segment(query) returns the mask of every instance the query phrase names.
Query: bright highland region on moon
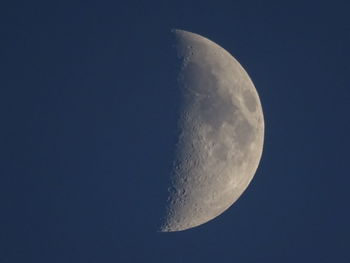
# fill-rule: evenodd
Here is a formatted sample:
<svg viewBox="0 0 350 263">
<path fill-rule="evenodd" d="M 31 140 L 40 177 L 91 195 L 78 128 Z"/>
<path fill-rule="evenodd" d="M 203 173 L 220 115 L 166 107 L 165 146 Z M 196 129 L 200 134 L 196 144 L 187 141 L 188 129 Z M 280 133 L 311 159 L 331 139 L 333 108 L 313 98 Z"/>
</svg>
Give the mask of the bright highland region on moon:
<svg viewBox="0 0 350 263">
<path fill-rule="evenodd" d="M 255 173 L 262 154 L 264 131 L 264 123 L 262 109 L 257 92 L 251 80 L 240 64 L 225 50 L 211 41 L 199 35 L 181 30 L 174 30 L 177 40 L 177 49 L 179 56 L 182 60 L 182 69 L 178 77 L 183 99 L 179 124 L 181 129 L 176 150 L 176 156 L 172 176 L 172 185 L 170 189 L 166 216 L 161 230 L 165 232 L 170 231 L 180 231 L 200 225 L 218 216 L 234 203 L 248 186 Z"/>
</svg>

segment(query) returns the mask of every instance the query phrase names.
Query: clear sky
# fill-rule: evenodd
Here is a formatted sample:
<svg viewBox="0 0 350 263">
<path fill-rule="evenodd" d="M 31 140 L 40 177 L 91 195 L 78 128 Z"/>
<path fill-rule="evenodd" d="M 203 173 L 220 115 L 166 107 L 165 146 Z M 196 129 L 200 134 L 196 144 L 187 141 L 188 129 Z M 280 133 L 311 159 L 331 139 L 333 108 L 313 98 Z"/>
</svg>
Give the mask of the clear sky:
<svg viewBox="0 0 350 263">
<path fill-rule="evenodd" d="M 150 262 L 155 263 L 209 262 L 232 263 L 291 262 L 350 263 L 349 160 L 350 51 L 350 4 L 346 1 L 183 1 L 64 1 L 8 1 L 0 6 L 0 262 L 9 263 L 115 262 L 122 263 Z M 264 112 L 266 133 L 263 156 L 254 180 L 239 200 L 231 208 L 211 222 L 185 232 L 171 233 L 156 232 L 164 205 L 177 135 L 177 112 L 180 100 L 176 84 L 177 66 L 174 41 L 170 32 L 174 28 L 184 29 L 207 37 L 222 46 L 237 58 L 251 77 L 259 93 Z"/>
</svg>

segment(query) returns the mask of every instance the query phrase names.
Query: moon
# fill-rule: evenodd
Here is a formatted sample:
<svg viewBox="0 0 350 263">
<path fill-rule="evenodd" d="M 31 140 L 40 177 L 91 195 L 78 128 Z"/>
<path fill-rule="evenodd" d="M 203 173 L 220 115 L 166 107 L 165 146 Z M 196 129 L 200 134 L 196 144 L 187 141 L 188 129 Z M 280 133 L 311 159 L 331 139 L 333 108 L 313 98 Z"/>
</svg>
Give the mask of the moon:
<svg viewBox="0 0 350 263">
<path fill-rule="evenodd" d="M 224 49 L 210 40 L 197 34 L 181 30 L 173 30 L 176 37 L 176 48 L 182 64 L 178 79 L 182 97 L 179 124 L 179 135 L 171 178 L 171 184 L 165 217 L 161 228 L 161 232 L 169 232 L 186 230 L 206 223 L 221 214 L 233 204 L 242 194 L 248 186 L 255 174 L 262 154 L 264 135 L 264 119 L 260 99 L 252 81 L 239 62 Z"/>
</svg>

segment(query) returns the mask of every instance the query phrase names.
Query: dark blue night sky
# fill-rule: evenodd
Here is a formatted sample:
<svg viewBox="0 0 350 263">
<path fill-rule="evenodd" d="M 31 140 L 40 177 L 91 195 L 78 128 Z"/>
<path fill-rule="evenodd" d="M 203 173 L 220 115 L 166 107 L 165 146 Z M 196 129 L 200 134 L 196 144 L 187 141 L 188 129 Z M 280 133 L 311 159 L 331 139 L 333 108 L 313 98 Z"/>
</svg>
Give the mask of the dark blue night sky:
<svg viewBox="0 0 350 263">
<path fill-rule="evenodd" d="M 117 1 L 6 1 L 0 7 L 0 263 L 131 262 L 165 262 L 178 263 L 209 262 L 232 263 L 291 262 L 350 263 L 349 159 L 350 51 L 350 4 L 346 1 L 181 1 Z M 211 222 L 187 231 L 174 233 L 157 233 L 164 206 L 177 135 L 177 115 L 180 97 L 176 82 L 178 68 L 171 31 L 175 27 L 205 36 L 222 46 L 236 57 L 249 73 L 259 93 L 264 111 L 266 131 L 263 156 L 255 177 L 247 190 L 231 208 Z"/>
</svg>

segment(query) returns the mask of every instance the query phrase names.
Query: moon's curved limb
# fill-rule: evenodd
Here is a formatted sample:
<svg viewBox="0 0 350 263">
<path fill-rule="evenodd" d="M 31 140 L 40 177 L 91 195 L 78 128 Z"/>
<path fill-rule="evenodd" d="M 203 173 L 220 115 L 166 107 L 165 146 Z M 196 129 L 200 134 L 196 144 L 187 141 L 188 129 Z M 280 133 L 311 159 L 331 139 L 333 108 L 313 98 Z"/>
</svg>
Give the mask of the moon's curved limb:
<svg viewBox="0 0 350 263">
<path fill-rule="evenodd" d="M 180 123 L 181 133 L 178 141 L 170 191 L 166 217 L 161 231 L 180 231 L 200 225 L 214 218 L 222 213 L 236 201 L 247 187 L 256 172 L 262 153 L 264 133 L 264 123 L 262 109 L 257 91 L 245 70 L 227 51 L 208 39 L 196 34 L 181 30 L 174 30 L 177 38 L 177 49 L 179 56 L 182 60 L 182 67 L 179 77 L 179 81 L 183 96 Z"/>
</svg>

